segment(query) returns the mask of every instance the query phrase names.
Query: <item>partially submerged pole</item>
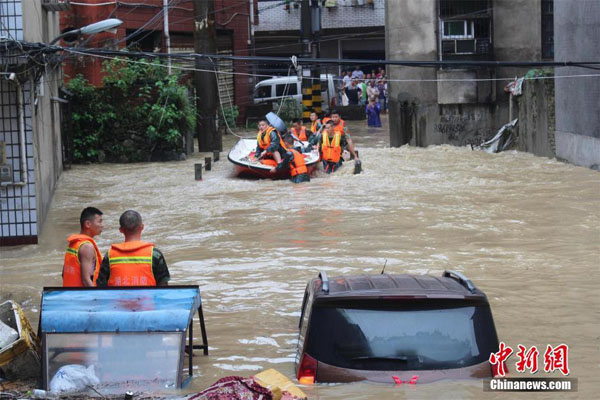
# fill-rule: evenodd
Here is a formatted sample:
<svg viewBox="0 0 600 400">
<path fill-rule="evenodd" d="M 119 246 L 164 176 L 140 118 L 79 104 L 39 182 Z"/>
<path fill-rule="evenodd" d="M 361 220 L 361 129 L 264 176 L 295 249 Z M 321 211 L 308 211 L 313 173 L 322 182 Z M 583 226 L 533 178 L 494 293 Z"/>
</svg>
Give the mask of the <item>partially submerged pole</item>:
<svg viewBox="0 0 600 400">
<path fill-rule="evenodd" d="M 211 169 L 211 157 L 205 157 L 205 169 L 206 171 L 210 171 Z"/>
<path fill-rule="evenodd" d="M 204 152 L 222 149 L 222 140 L 221 133 L 216 128 L 218 103 L 219 104 L 215 61 L 209 57 L 195 55 L 195 74 L 196 102 L 198 114 L 196 128 L 198 136 L 199 151 Z M 216 40 L 214 5 L 214 0 L 193 0 L 195 24 L 194 33 L 194 50 L 196 54 L 210 55 L 217 53 Z"/>
<path fill-rule="evenodd" d="M 198 181 L 202 180 L 202 164 L 200 163 L 196 163 L 195 165 L 194 163 L 195 175 L 195 180 Z"/>
</svg>

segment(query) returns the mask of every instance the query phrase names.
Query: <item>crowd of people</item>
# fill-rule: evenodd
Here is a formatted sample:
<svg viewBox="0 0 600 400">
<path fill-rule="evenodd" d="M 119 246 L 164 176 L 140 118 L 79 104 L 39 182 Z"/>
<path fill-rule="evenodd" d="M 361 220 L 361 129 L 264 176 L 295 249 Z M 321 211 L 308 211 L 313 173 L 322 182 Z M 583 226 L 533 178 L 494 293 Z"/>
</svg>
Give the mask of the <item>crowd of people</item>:
<svg viewBox="0 0 600 400">
<path fill-rule="evenodd" d="M 377 70 L 373 69 L 368 73 L 363 72 L 359 66 L 356 66 L 354 70 L 349 70 L 343 71 L 342 76 L 340 92 L 342 105 L 364 105 L 368 126 L 381 127 L 380 113 L 387 113 L 387 89 L 386 72 L 381 66 Z"/>
</svg>

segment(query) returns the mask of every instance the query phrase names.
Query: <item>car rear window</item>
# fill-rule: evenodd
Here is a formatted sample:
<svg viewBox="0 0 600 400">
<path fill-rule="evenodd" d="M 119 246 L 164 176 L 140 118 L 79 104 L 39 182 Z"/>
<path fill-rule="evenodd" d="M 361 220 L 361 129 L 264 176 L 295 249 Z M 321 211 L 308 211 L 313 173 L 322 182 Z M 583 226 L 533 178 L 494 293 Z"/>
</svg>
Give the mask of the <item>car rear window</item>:
<svg viewBox="0 0 600 400">
<path fill-rule="evenodd" d="M 323 307 L 315 308 L 311 317 L 306 352 L 319 361 L 343 368 L 371 370 L 424 370 L 458 368 L 469 366 L 486 361 L 491 353 L 497 351 L 498 341 L 489 306 L 484 304 L 475 306 L 428 306 L 409 309 L 403 308 L 365 308 Z"/>
</svg>

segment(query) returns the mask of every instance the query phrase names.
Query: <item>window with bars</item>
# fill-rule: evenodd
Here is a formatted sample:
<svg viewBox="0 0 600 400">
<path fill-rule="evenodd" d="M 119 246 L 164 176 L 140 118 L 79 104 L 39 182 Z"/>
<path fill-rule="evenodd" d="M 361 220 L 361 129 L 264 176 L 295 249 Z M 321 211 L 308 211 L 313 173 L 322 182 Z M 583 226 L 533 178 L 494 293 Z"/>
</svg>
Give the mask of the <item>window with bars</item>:
<svg viewBox="0 0 600 400">
<path fill-rule="evenodd" d="M 542 58 L 547 59 L 554 60 L 554 25 L 553 0 L 542 0 L 541 4 L 542 8 L 541 18 L 542 18 L 541 24 L 542 34 Z"/>
<path fill-rule="evenodd" d="M 34 150 L 33 135 L 29 101 L 31 97 L 31 87 L 28 83 L 22 86 L 24 103 L 22 107 L 25 118 L 25 155 L 28 178 L 28 183 L 24 185 L 17 185 L 7 184 L 0 185 L 0 245 L 4 243 L 11 245 L 37 242 L 38 227 L 34 161 Z M 3 79 L 0 82 L 0 98 L 2 102 L 0 106 L 0 142 L 4 142 L 5 152 L 4 163 L 12 169 L 13 181 L 19 181 L 23 179 L 20 162 L 21 158 L 21 152 L 19 129 L 17 98 L 17 90 L 16 86 Z"/>
<path fill-rule="evenodd" d="M 465 55 L 487 55 L 492 53 L 492 30 L 491 5 L 489 0 L 440 0 L 439 4 L 440 36 L 442 59 Z"/>
<path fill-rule="evenodd" d="M 0 38 L 5 38 L 15 40 L 23 40 L 23 29 L 22 6 L 22 0 L 0 0 Z"/>
</svg>

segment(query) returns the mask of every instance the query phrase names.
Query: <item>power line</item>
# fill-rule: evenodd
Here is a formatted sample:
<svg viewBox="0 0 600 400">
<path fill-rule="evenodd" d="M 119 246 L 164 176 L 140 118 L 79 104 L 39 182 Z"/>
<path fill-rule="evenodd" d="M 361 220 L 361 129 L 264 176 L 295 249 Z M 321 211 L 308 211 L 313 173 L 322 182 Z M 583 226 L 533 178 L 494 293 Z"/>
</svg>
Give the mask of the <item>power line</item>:
<svg viewBox="0 0 600 400">
<path fill-rule="evenodd" d="M 571 67 L 592 68 L 600 65 L 600 61 L 485 61 L 425 60 L 416 61 L 410 60 L 366 59 L 313 58 L 309 57 L 299 57 L 297 60 L 299 64 L 315 64 L 354 65 L 363 63 L 410 67 L 426 67 L 430 68 L 451 67 L 480 67 L 487 68 L 510 67 Z M 175 53 L 168 54 L 164 53 L 137 52 L 100 49 L 65 48 L 58 46 L 47 46 L 53 51 L 77 51 L 84 54 L 118 56 L 138 58 L 153 58 L 192 59 L 201 58 L 222 59 L 234 61 L 281 63 L 290 63 L 290 57 L 252 56 L 239 56 L 219 54 Z"/>
<path fill-rule="evenodd" d="M 474 82 L 497 81 L 513 81 L 515 77 L 501 78 L 447 79 L 386 79 L 387 82 Z M 572 75 L 544 76 L 525 78 L 525 80 L 536 80 L 555 79 L 572 78 L 595 77 L 600 77 L 600 74 L 576 74 Z M 115 59 L 121 55 L 110 54 L 93 54 L 89 52 L 83 52 L 79 49 L 73 49 L 65 48 L 64 50 L 71 53 L 107 59 Z M 248 73 L 219 71 L 219 74 L 252 76 L 255 77 L 267 77 L 271 79 L 272 75 L 265 75 Z M 214 72 L 214 70 L 204 69 L 198 69 L 190 67 L 174 66 L 172 68 L 184 71 L 209 72 Z M 149 63 L 149 62 L 137 60 L 125 60 L 128 62 L 149 65 L 166 68 L 166 65 Z M 222 57 L 231 57 L 229 56 L 207 56 L 205 55 L 201 57 L 209 57 L 213 58 Z M 314 79 L 309 77 L 303 77 L 303 79 Z M 565 65 L 568 66 L 580 66 L 578 65 Z M 600 64 L 600 62 L 596 62 L 592 64 Z"/>
</svg>

